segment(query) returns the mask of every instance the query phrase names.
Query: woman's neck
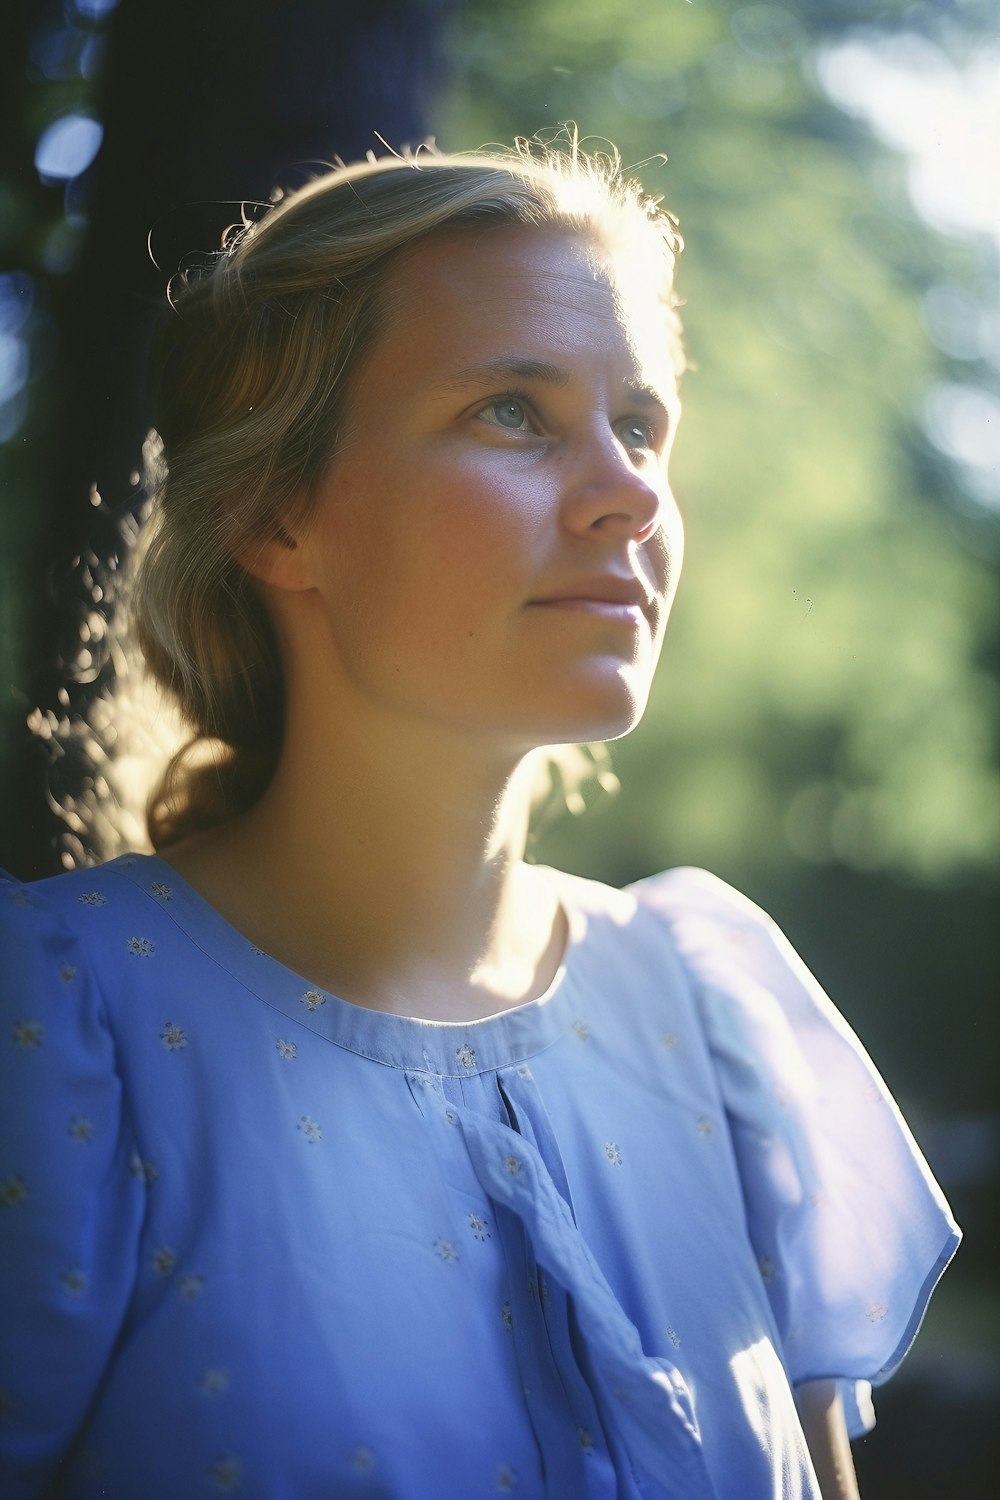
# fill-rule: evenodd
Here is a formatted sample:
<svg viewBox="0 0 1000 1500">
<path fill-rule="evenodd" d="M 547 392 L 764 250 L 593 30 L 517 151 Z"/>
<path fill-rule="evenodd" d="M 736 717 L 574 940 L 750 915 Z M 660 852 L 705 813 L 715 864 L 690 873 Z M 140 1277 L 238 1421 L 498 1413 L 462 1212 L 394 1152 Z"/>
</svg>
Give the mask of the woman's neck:
<svg viewBox="0 0 1000 1500">
<path fill-rule="evenodd" d="M 320 727 L 293 718 L 275 777 L 259 804 L 237 820 L 165 850 L 165 856 L 224 916 L 273 956 L 323 987 L 359 1004 L 430 1019 L 455 1020 L 485 1016 L 538 996 L 552 981 L 565 946 L 565 920 L 545 875 L 523 863 L 531 766 L 516 760 L 489 765 L 459 738 L 414 731 L 405 749 L 395 736 L 343 724 Z"/>
</svg>

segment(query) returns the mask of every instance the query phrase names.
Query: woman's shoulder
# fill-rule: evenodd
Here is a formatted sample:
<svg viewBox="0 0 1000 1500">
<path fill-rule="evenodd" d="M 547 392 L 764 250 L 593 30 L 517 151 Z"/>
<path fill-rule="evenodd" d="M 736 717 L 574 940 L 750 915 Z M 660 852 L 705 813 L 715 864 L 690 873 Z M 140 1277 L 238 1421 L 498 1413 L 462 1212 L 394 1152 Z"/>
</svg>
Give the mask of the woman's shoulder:
<svg viewBox="0 0 1000 1500">
<path fill-rule="evenodd" d="M 771 920 L 763 910 L 737 889 L 705 868 L 678 865 L 639 879 L 620 887 L 592 878 L 554 869 L 549 872 L 577 904 L 594 909 L 623 910 L 637 905 L 659 911 L 665 916 L 681 915 L 686 912 L 718 916 L 730 921 L 742 921 L 748 925 L 769 924 Z"/>
<path fill-rule="evenodd" d="M 80 868 L 27 883 L 0 869 L 0 941 L 5 963 L 12 960 L 22 963 L 42 956 L 59 955 L 64 962 L 77 962 L 89 952 L 98 957 L 107 947 L 108 933 L 113 929 L 132 929 L 155 890 L 155 862 L 140 854 L 123 856 L 103 864 Z"/>
<path fill-rule="evenodd" d="M 567 906 L 591 916 L 606 915 L 617 927 L 631 926 L 637 917 L 644 916 L 667 933 L 675 946 L 691 956 L 720 946 L 723 952 L 752 947 L 782 948 L 785 959 L 791 950 L 771 917 L 743 893 L 706 869 L 685 866 L 670 868 L 619 888 L 596 880 L 554 871 Z"/>
<path fill-rule="evenodd" d="M 831 1004 L 791 944 L 764 910 L 724 880 L 699 867 L 675 867 L 644 878 L 620 888 L 590 879 L 554 871 L 571 931 L 578 939 L 586 932 L 586 951 L 592 960 L 601 955 L 623 972 L 627 967 L 633 982 L 648 981 L 656 991 L 672 983 L 700 996 L 709 990 L 748 1000 L 766 990 L 778 995 L 807 992 L 813 1002 L 827 1007 Z"/>
<path fill-rule="evenodd" d="M 765 911 L 747 896 L 722 878 L 701 867 L 682 866 L 668 869 L 636 881 L 627 888 L 642 905 L 660 913 L 669 920 L 702 919 L 748 929 L 762 928 L 773 930 L 775 924 Z"/>
<path fill-rule="evenodd" d="M 674 947 L 690 969 L 703 981 L 731 989 L 752 987 L 756 982 L 784 993 L 790 990 L 806 993 L 812 1002 L 829 1008 L 830 1003 L 818 983 L 774 919 L 750 898 L 716 875 L 696 867 L 678 867 L 641 880 L 628 888 L 638 902 L 667 926 Z"/>
<path fill-rule="evenodd" d="M 571 913 L 583 911 L 594 930 L 589 951 L 614 952 L 618 964 L 651 982 L 655 991 L 678 983 L 693 998 L 709 1048 L 747 1060 L 765 1052 L 783 1051 L 791 1030 L 809 1030 L 861 1050 L 856 1039 L 827 993 L 773 919 L 760 906 L 724 880 L 701 868 L 677 866 L 618 889 L 573 877 L 565 890 Z"/>
<path fill-rule="evenodd" d="M 36 913 L 72 928 L 76 926 L 81 912 L 94 911 L 116 902 L 134 899 L 133 892 L 140 893 L 148 882 L 143 879 L 155 862 L 148 855 L 128 854 L 100 864 L 77 868 L 33 881 L 23 881 L 0 868 L 0 905 L 8 912 Z"/>
</svg>

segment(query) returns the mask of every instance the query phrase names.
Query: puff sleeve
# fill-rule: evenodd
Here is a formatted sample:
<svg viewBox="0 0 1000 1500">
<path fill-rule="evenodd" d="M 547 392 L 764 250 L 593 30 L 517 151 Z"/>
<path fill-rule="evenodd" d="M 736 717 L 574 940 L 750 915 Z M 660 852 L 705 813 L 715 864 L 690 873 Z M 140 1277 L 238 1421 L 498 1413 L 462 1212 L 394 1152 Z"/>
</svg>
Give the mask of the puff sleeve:
<svg viewBox="0 0 1000 1500">
<path fill-rule="evenodd" d="M 898 1109 L 859 1041 L 770 918 L 722 881 L 700 870 L 682 869 L 642 882 L 636 889 L 641 901 L 667 920 L 676 948 L 687 968 L 721 1089 L 743 1188 L 749 1234 L 763 1274 L 792 1384 L 828 1377 L 840 1380 L 850 1434 L 857 1437 L 875 1423 L 869 1389 L 890 1377 L 913 1340 L 932 1290 L 959 1243 L 961 1231 Z"/>
<path fill-rule="evenodd" d="M 0 874 L 0 1324 L 3 1330 L 0 1354 L 0 1490 L 10 1499 L 42 1493 L 84 1420 L 122 1323 L 133 1282 L 144 1192 L 115 1063 L 114 1045 L 85 957 L 54 903 L 36 887 L 23 887 Z"/>
</svg>

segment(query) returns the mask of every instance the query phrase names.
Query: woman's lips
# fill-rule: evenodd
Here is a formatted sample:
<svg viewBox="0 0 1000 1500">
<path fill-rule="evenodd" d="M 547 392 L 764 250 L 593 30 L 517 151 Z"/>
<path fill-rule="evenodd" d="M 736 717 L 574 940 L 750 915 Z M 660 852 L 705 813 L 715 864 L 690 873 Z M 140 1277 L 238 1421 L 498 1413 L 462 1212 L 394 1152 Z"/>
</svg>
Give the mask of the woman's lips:
<svg viewBox="0 0 1000 1500">
<path fill-rule="evenodd" d="M 603 619 L 616 621 L 633 626 L 643 623 L 646 617 L 643 609 L 640 605 L 581 597 L 571 597 L 555 599 L 532 601 L 532 607 L 550 610 L 558 610 L 595 615 Z"/>
</svg>

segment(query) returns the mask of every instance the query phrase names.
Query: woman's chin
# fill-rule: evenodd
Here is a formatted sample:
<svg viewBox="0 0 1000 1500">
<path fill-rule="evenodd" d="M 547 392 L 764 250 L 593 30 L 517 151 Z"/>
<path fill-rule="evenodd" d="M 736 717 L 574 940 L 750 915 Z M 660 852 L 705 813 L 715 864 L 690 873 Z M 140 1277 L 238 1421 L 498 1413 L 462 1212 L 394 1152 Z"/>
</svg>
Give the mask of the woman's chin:
<svg viewBox="0 0 1000 1500">
<path fill-rule="evenodd" d="M 616 692 L 589 693 L 578 697 L 574 703 L 559 702 L 560 695 L 554 693 L 533 738 L 537 744 L 563 744 L 618 740 L 633 731 L 642 719 L 648 699 L 648 683 L 640 693 L 619 681 Z"/>
</svg>

